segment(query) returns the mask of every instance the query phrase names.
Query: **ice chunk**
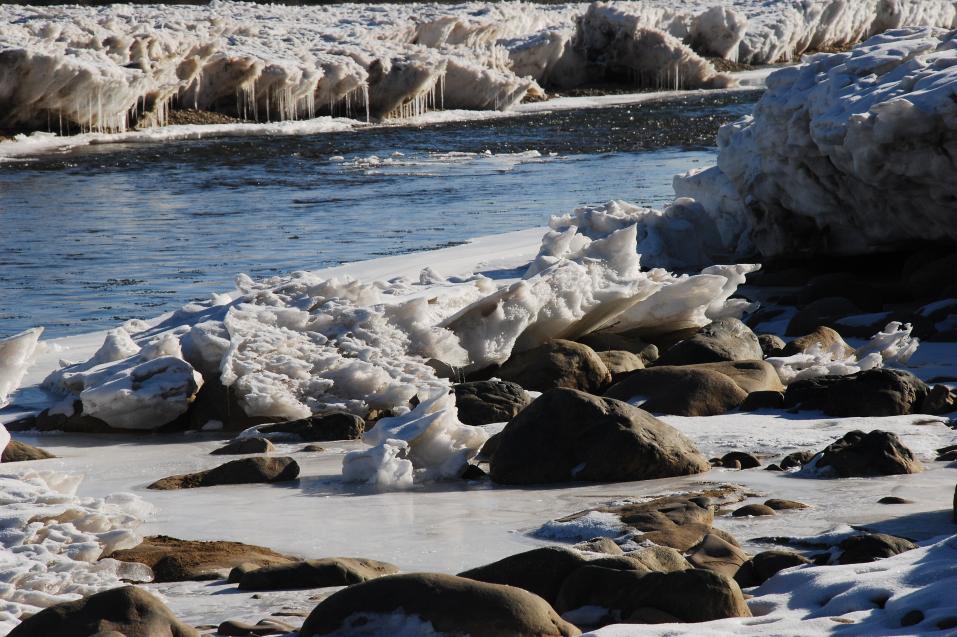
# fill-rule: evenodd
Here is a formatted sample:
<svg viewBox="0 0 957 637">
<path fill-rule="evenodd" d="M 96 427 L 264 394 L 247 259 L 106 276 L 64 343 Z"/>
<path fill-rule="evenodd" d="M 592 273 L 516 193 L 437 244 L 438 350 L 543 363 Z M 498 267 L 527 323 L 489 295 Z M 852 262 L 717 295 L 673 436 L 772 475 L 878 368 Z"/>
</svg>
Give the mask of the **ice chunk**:
<svg viewBox="0 0 957 637">
<path fill-rule="evenodd" d="M 39 340 L 44 328 L 33 328 L 10 337 L 0 339 L 0 408 L 6 405 L 9 397 L 18 387 L 33 361 Z"/>
</svg>

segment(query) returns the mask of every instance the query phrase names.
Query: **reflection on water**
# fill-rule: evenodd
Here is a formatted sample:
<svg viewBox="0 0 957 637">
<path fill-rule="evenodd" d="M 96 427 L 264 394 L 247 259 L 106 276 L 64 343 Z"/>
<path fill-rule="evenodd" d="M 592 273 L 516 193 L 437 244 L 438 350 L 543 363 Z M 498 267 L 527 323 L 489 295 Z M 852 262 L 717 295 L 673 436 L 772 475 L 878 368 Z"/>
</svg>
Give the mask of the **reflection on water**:
<svg viewBox="0 0 957 637">
<path fill-rule="evenodd" d="M 673 174 L 713 162 L 714 150 L 708 147 L 719 125 L 749 111 L 754 95 L 685 97 L 665 102 L 423 128 L 388 128 L 305 137 L 235 138 L 122 146 L 91 146 L 63 154 L 0 164 L 0 336 L 44 324 L 52 337 L 104 328 L 129 318 L 146 318 L 231 287 L 232 276 L 242 271 L 255 277 L 449 245 L 472 237 L 543 225 L 549 215 L 616 198 L 657 206 L 670 201 Z"/>
</svg>

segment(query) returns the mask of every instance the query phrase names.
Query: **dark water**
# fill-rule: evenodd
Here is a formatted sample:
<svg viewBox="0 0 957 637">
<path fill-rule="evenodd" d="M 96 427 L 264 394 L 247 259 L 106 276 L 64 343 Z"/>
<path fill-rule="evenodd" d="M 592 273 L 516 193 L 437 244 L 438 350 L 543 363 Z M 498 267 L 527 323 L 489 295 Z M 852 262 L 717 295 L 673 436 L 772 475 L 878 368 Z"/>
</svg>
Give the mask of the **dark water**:
<svg viewBox="0 0 957 637">
<path fill-rule="evenodd" d="M 84 147 L 68 153 L 0 164 L 0 336 L 44 324 L 52 337 L 109 327 L 129 318 L 148 318 L 214 292 L 228 290 L 235 274 L 243 271 L 255 277 L 449 245 L 472 237 L 543 225 L 550 215 L 617 198 L 659 207 L 672 199 L 671 176 L 714 161 L 713 139 L 719 125 L 749 112 L 755 94 L 689 97 L 639 105 L 550 113 L 489 121 L 415 128 L 377 128 L 355 132 L 296 137 L 219 138 L 210 140 Z"/>
</svg>

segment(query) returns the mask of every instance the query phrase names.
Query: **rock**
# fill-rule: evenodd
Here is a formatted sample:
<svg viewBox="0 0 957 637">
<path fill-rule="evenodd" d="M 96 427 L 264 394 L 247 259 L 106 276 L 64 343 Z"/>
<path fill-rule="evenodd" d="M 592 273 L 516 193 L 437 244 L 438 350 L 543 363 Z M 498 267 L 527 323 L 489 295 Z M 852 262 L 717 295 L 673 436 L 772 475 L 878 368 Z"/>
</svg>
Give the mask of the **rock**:
<svg viewBox="0 0 957 637">
<path fill-rule="evenodd" d="M 28 431 L 62 431 L 68 433 L 136 433 L 136 430 L 119 430 L 111 428 L 106 422 L 92 416 L 82 413 L 82 404 L 78 399 L 74 404 L 74 413 L 69 416 L 61 414 L 51 414 L 49 409 L 44 410 L 35 416 L 28 416 L 5 425 L 9 432 Z"/>
<path fill-rule="evenodd" d="M 574 481 L 630 481 L 687 475 L 707 471 L 710 467 L 691 441 L 682 434 L 644 411 L 620 401 L 593 396 L 571 389 L 555 389 L 544 393 L 505 427 L 490 465 L 492 480 L 504 484 L 524 484 Z"/>
<path fill-rule="evenodd" d="M 704 327 L 700 328 L 694 336 L 679 342 L 662 352 L 656 362 L 656 366 L 693 364 L 726 361 L 762 360 L 763 353 L 757 337 L 744 323 L 737 319 L 726 318 L 715 321 Z"/>
<path fill-rule="evenodd" d="M 262 434 L 287 434 L 304 442 L 319 442 L 360 439 L 365 431 L 367 425 L 363 419 L 353 414 L 341 412 L 316 415 L 304 419 L 261 426 L 257 430 Z"/>
<path fill-rule="evenodd" d="M 878 368 L 843 376 L 825 376 L 797 381 L 790 384 L 785 394 L 785 406 L 803 409 L 819 410 L 830 416 L 839 417 L 864 416 L 871 417 L 890 416 L 916 413 L 929 392 L 928 386 L 914 375 L 901 370 L 886 368 Z"/>
<path fill-rule="evenodd" d="M 167 490 L 237 484 L 270 483 L 295 480 L 299 474 L 299 465 L 291 457 L 285 456 L 261 457 L 245 458 L 228 462 L 212 469 L 191 474 L 169 476 L 148 485 L 148 489 Z"/>
<path fill-rule="evenodd" d="M 385 575 L 398 574 L 399 568 L 388 563 L 360 558 L 340 558 L 336 557 L 265 566 L 243 574 L 239 582 L 238 589 L 263 591 L 320 588 L 352 585 Z"/>
<path fill-rule="evenodd" d="M 302 447 L 299 451 L 301 453 L 316 453 L 325 451 L 325 448 L 317 444 L 307 444 Z"/>
<path fill-rule="evenodd" d="M 10 440 L 0 455 L 0 462 L 4 463 L 28 461 L 55 458 L 56 456 L 44 450 L 16 440 Z"/>
<path fill-rule="evenodd" d="M 618 516 L 622 523 L 642 533 L 635 541 L 646 541 L 681 551 L 687 551 L 701 542 L 705 535 L 710 533 L 714 515 L 712 508 L 708 505 L 703 505 L 694 497 L 672 496 L 655 499 L 651 501 L 598 509 L 598 511 L 612 513 Z M 585 513 L 579 513 L 559 521 L 567 521 L 575 519 Z"/>
<path fill-rule="evenodd" d="M 775 510 L 768 506 L 763 504 L 748 504 L 737 509 L 732 512 L 732 517 L 747 517 L 751 516 L 755 517 L 775 515 Z"/>
<path fill-rule="evenodd" d="M 374 635 L 374 615 L 402 612 L 430 623 L 436 632 L 460 634 L 472 637 L 515 637 L 519 635 L 542 637 L 565 637 L 579 635 L 580 631 L 557 614 L 545 600 L 525 590 L 442 574 L 415 573 L 382 577 L 340 590 L 321 602 L 308 617 L 299 632 L 300 637 L 313 637 L 360 627 Z"/>
<path fill-rule="evenodd" d="M 688 562 L 696 568 L 706 569 L 730 578 L 734 576 L 744 563 L 748 561 L 749 557 L 742 549 L 713 533 L 706 534 L 701 542 L 690 550 L 687 556 Z"/>
<path fill-rule="evenodd" d="M 640 369 L 644 369 L 644 363 L 638 355 L 622 350 L 610 350 L 597 353 L 599 357 L 612 375 L 612 382 L 621 377 L 633 371 Z"/>
<path fill-rule="evenodd" d="M 664 546 L 652 545 L 627 553 L 628 557 L 637 561 L 650 571 L 663 573 L 690 570 L 694 568 L 678 550 Z"/>
<path fill-rule="evenodd" d="M 511 382 L 489 381 L 475 381 L 457 384 L 453 388 L 455 393 L 459 420 L 464 424 L 476 426 L 509 421 L 530 403 L 531 399 L 520 385 Z"/>
<path fill-rule="evenodd" d="M 766 357 L 780 356 L 785 346 L 785 342 L 779 336 L 772 334 L 762 334 L 758 336 L 759 344 L 764 355 Z"/>
<path fill-rule="evenodd" d="M 542 392 L 555 388 L 570 388 L 592 393 L 600 393 L 611 381 L 611 374 L 596 352 L 587 346 L 576 342 L 560 339 L 555 339 L 533 349 L 515 353 L 499 368 L 493 371 L 494 375 L 506 381 L 514 382 L 525 389 Z"/>
<path fill-rule="evenodd" d="M 113 633 L 128 637 L 199 637 L 199 632 L 177 619 L 169 609 L 157 597 L 135 586 L 122 586 L 73 601 L 56 604 L 27 618 L 10 632 L 8 637 L 105 637 Z"/>
<path fill-rule="evenodd" d="M 815 468 L 819 470 L 826 469 L 841 477 L 863 477 L 906 474 L 922 471 L 921 464 L 895 434 L 879 430 L 874 430 L 868 433 L 856 430 L 847 433 L 842 438 L 825 448 L 817 462 Z"/>
<path fill-rule="evenodd" d="M 757 554 L 742 566 L 735 576 L 736 582 L 743 588 L 761 585 L 771 577 L 783 569 L 811 563 L 808 559 L 794 552 L 781 550 L 771 550 Z"/>
<path fill-rule="evenodd" d="M 935 414 L 943 414 L 948 413 L 957 409 L 957 394 L 944 385 L 934 385 L 930 390 L 922 402 L 920 409 L 920 413 Z"/>
<path fill-rule="evenodd" d="M 491 435 L 480 450 L 476 457 L 476 460 L 481 461 L 487 461 L 491 459 L 496 451 L 501 440 L 501 432 Z"/>
<path fill-rule="evenodd" d="M 473 464 L 467 464 L 460 477 L 465 480 L 480 480 L 488 477 L 488 474 L 478 466 Z"/>
<path fill-rule="evenodd" d="M 746 412 L 756 411 L 764 409 L 783 409 L 785 405 L 785 396 L 783 392 L 779 391 L 756 391 L 748 394 L 744 401 L 740 405 L 740 410 Z"/>
<path fill-rule="evenodd" d="M 792 317 L 785 331 L 786 335 L 793 336 L 807 334 L 822 326 L 828 326 L 834 324 L 836 320 L 842 317 L 860 314 L 862 309 L 844 297 L 828 297 L 816 300 L 804 306 Z"/>
<path fill-rule="evenodd" d="M 617 570 L 588 565 L 578 569 L 567 578 L 561 589 L 555 608 L 562 613 L 586 606 L 594 606 L 611 610 L 623 617 L 635 615 L 641 609 L 651 608 L 673 617 L 682 622 L 700 622 L 733 617 L 749 617 L 750 613 L 739 587 L 733 580 L 708 570 L 696 569 L 666 573 Z"/>
<path fill-rule="evenodd" d="M 835 358 L 846 358 L 854 353 L 854 349 L 845 343 L 840 334 L 831 328 L 824 326 L 820 326 L 811 332 L 803 336 L 791 340 L 783 349 L 782 356 L 790 356 L 801 353 L 806 353 L 814 347 L 817 346 L 824 351 L 830 351 L 835 353 Z"/>
<path fill-rule="evenodd" d="M 619 545 L 609 538 L 605 537 L 592 538 L 593 539 L 575 544 L 573 548 L 580 551 L 586 552 L 601 553 L 611 555 L 620 555 L 624 553 Z"/>
<path fill-rule="evenodd" d="M 783 392 L 785 389 L 776 370 L 769 362 L 759 360 L 751 361 L 731 361 L 699 364 L 683 366 L 682 369 L 699 369 L 716 371 L 728 377 L 748 394 L 761 391 L 774 391 Z"/>
<path fill-rule="evenodd" d="M 636 371 L 614 385 L 605 393 L 606 397 L 629 402 L 643 399 L 642 408 L 652 412 L 684 416 L 707 416 L 723 414 L 734 409 L 744 401 L 748 394 L 726 375 L 712 370 L 672 366 L 656 367 Z"/>
<path fill-rule="evenodd" d="M 137 546 L 131 549 L 118 550 L 106 556 L 124 562 L 135 562 L 145 564 L 154 571 L 154 582 L 169 582 L 226 578 L 231 569 L 238 567 L 257 568 L 268 565 L 291 563 L 295 559 L 264 547 L 228 541 L 190 541 L 161 535 L 147 537 Z"/>
<path fill-rule="evenodd" d="M 223 429 L 227 431 L 241 431 L 250 427 L 274 421 L 272 419 L 258 416 L 254 417 L 247 416 L 237 397 L 233 388 L 224 386 L 221 381 L 218 370 L 199 369 L 203 373 L 204 381 L 203 385 L 190 405 L 185 416 L 187 429 L 200 430 L 208 421 L 218 421 L 223 423 Z M 197 365 L 201 361 L 196 360 Z"/>
<path fill-rule="evenodd" d="M 877 502 L 880 504 L 890 505 L 901 504 L 910 504 L 914 501 L 903 498 L 894 496 L 886 496 L 881 498 Z"/>
<path fill-rule="evenodd" d="M 252 437 L 248 438 L 240 438 L 233 441 L 222 447 L 212 451 L 209 455 L 239 455 L 269 453 L 275 451 L 275 446 L 267 439 L 259 437 Z"/>
<path fill-rule="evenodd" d="M 797 501 L 782 499 L 770 499 L 765 501 L 764 505 L 776 511 L 785 510 L 792 510 L 809 508 L 808 505 Z"/>
<path fill-rule="evenodd" d="M 656 347 L 646 342 L 638 336 L 632 336 L 604 331 L 600 331 L 590 333 L 575 339 L 578 342 L 586 345 L 598 353 L 617 350 L 624 351 L 639 355 L 650 347 Z"/>
<path fill-rule="evenodd" d="M 721 459 L 722 465 L 727 467 L 729 462 L 737 462 L 740 469 L 750 469 L 760 467 L 761 465 L 760 461 L 754 456 L 748 453 L 735 451 L 725 454 Z"/>
<path fill-rule="evenodd" d="M 586 559 L 577 551 L 559 546 L 547 546 L 506 557 L 496 562 L 464 571 L 457 576 L 484 582 L 517 587 L 533 593 L 553 604 L 564 581 L 573 571 L 587 563 Z"/>
<path fill-rule="evenodd" d="M 249 624 L 244 622 L 233 620 L 229 620 L 221 623 L 217 629 L 217 634 L 226 636 L 239 637 L 253 637 L 273 635 L 284 635 L 295 631 L 295 627 L 280 621 L 272 619 L 264 619 L 255 624 Z"/>
<path fill-rule="evenodd" d="M 772 463 L 765 467 L 766 472 L 767 471 L 783 471 L 782 467 L 776 463 Z"/>
<path fill-rule="evenodd" d="M 784 457 L 780 464 L 781 468 L 786 470 L 793 468 L 798 468 L 809 462 L 816 454 L 816 452 L 811 450 L 806 450 L 804 451 L 794 452 Z"/>
<path fill-rule="evenodd" d="M 893 556 L 917 548 L 915 544 L 905 539 L 885 534 L 878 533 L 853 536 L 842 541 L 838 546 L 842 551 L 837 561 L 841 564 L 851 564 L 871 562 L 880 559 Z"/>
</svg>

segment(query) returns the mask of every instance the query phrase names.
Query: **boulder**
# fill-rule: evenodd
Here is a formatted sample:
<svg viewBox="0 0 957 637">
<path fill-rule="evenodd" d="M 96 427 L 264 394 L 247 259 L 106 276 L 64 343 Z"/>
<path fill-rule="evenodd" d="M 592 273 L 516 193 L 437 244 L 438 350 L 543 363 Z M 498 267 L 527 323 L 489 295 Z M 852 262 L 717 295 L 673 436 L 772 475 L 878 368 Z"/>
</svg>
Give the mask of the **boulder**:
<svg viewBox="0 0 957 637">
<path fill-rule="evenodd" d="M 510 382 L 486 380 L 461 383 L 454 386 L 459 420 L 464 424 L 476 426 L 509 421 L 530 403 L 531 399 L 520 385 Z"/>
<path fill-rule="evenodd" d="M 775 510 L 768 506 L 763 504 L 758 504 L 748 504 L 737 509 L 732 512 L 732 517 L 755 517 L 775 515 Z"/>
<path fill-rule="evenodd" d="M 523 589 L 478 581 L 444 574 L 412 573 L 378 578 L 340 590 L 321 602 L 308 616 L 299 633 L 299 637 L 314 637 L 339 631 L 340 635 L 361 627 L 369 634 L 375 634 L 375 616 L 400 612 L 430 623 L 435 631 L 474 637 L 513 637 L 526 635 L 540 637 L 568 637 L 581 634 L 576 627 L 562 619 L 545 600 Z"/>
<path fill-rule="evenodd" d="M 577 543 L 572 547 L 577 550 L 585 552 L 608 554 L 609 555 L 620 555 L 624 553 L 619 545 L 609 538 L 605 537 L 598 537 L 590 540 Z"/>
<path fill-rule="evenodd" d="M 599 357 L 611 374 L 613 382 L 633 371 L 640 369 L 644 369 L 644 363 L 638 355 L 622 350 L 607 350 L 609 351 L 597 352 Z"/>
<path fill-rule="evenodd" d="M 818 299 L 809 303 L 802 308 L 793 316 L 788 325 L 785 332 L 787 336 L 795 336 L 809 333 L 822 326 L 833 325 L 838 318 L 854 315 L 861 313 L 861 309 L 848 299 L 841 297 L 827 297 Z"/>
<path fill-rule="evenodd" d="M 846 358 L 854 353 L 855 349 L 846 344 L 838 332 L 826 326 L 820 326 L 811 332 L 803 336 L 794 339 L 787 343 L 780 356 L 790 356 L 801 353 L 806 353 L 817 345 L 824 351 L 831 351 L 835 353 L 837 358 Z"/>
<path fill-rule="evenodd" d="M 765 409 L 782 409 L 785 404 L 785 397 L 783 391 L 756 391 L 748 394 L 739 407 L 742 412 L 750 412 Z"/>
<path fill-rule="evenodd" d="M 587 606 L 609 609 L 619 616 L 635 621 L 637 611 L 650 608 L 665 614 L 681 622 L 702 622 L 733 617 L 749 617 L 750 613 L 738 585 L 730 578 L 708 570 L 696 569 L 666 573 L 617 570 L 586 564 L 567 577 L 554 608 L 563 613 Z"/>
<path fill-rule="evenodd" d="M 555 339 L 533 349 L 515 353 L 498 369 L 493 370 L 494 375 L 503 380 L 516 383 L 525 389 L 542 392 L 555 388 L 570 388 L 592 393 L 600 393 L 611 381 L 611 374 L 596 352 L 587 346 L 576 342 L 560 339 Z"/>
<path fill-rule="evenodd" d="M 687 561 L 696 568 L 706 569 L 730 578 L 734 576 L 744 563 L 748 561 L 749 557 L 741 548 L 714 533 L 707 533 L 702 540 L 688 552 Z"/>
<path fill-rule="evenodd" d="M 0 454 L 0 462 L 4 463 L 28 461 L 55 458 L 56 456 L 44 450 L 16 440 L 10 440 Z"/>
<path fill-rule="evenodd" d="M 220 624 L 216 631 L 218 635 L 233 637 L 254 637 L 274 635 L 284 635 L 295 631 L 295 627 L 280 621 L 273 619 L 263 619 L 255 624 L 251 624 L 244 622 L 233 620 L 228 620 Z"/>
<path fill-rule="evenodd" d="M 929 391 L 929 386 L 908 371 L 886 368 L 878 368 L 843 376 L 825 376 L 797 381 L 790 384 L 785 393 L 785 406 L 822 411 L 829 416 L 840 417 L 865 416 L 870 417 L 891 416 L 917 413 Z"/>
<path fill-rule="evenodd" d="M 768 362 L 761 360 L 752 360 L 748 361 L 730 361 L 682 366 L 683 369 L 698 369 L 715 371 L 728 377 L 747 393 L 777 391 L 783 392 L 785 389 L 775 368 Z"/>
<path fill-rule="evenodd" d="M 922 465 L 894 433 L 878 430 L 867 433 L 856 430 L 847 433 L 842 438 L 825 448 L 816 462 L 815 469 L 829 471 L 840 477 L 863 477 L 906 474 L 922 471 Z"/>
<path fill-rule="evenodd" d="M 638 336 L 625 333 L 614 333 L 606 331 L 600 331 L 585 335 L 576 339 L 579 342 L 588 346 L 598 353 L 610 351 L 624 351 L 637 355 L 645 365 L 656 360 L 659 354 L 657 346 L 647 342 Z"/>
<path fill-rule="evenodd" d="M 711 532 L 714 516 L 713 507 L 702 498 L 691 496 L 667 496 L 643 502 L 601 508 L 597 511 L 615 514 L 623 524 L 642 534 L 634 539 L 640 542 L 651 542 L 662 547 L 666 547 L 680 551 L 687 551 L 701 542 L 705 535 Z M 581 512 L 558 521 L 571 521 L 588 513 Z"/>
<path fill-rule="evenodd" d="M 146 537 L 137 547 L 119 550 L 104 556 L 124 562 L 135 562 L 145 564 L 154 571 L 154 582 L 169 582 L 226 578 L 231 569 L 244 565 L 248 568 L 256 568 L 269 565 L 290 563 L 297 560 L 264 547 L 225 541 L 201 541 L 183 540 L 163 535 Z"/>
<path fill-rule="evenodd" d="M 275 451 L 275 446 L 267 439 L 259 437 L 250 437 L 248 438 L 240 438 L 235 440 L 220 448 L 214 450 L 209 454 L 214 455 L 239 455 L 269 453 Z"/>
<path fill-rule="evenodd" d="M 841 552 L 837 560 L 841 564 L 853 564 L 870 562 L 889 557 L 918 548 L 915 544 L 905 539 L 885 534 L 878 533 L 854 536 L 844 540 L 838 545 Z"/>
<path fill-rule="evenodd" d="M 398 573 L 398 567 L 387 563 L 361 558 L 326 558 L 321 559 L 269 565 L 244 573 L 239 581 L 238 589 L 265 591 L 349 586 L 378 577 Z"/>
<path fill-rule="evenodd" d="M 771 550 L 759 553 L 743 564 L 734 577 L 736 582 L 743 588 L 758 586 L 783 569 L 811 563 L 808 559 L 794 552 L 782 550 Z"/>
<path fill-rule="evenodd" d="M 572 571 L 588 563 L 580 552 L 560 546 L 547 546 L 509 556 L 493 563 L 467 570 L 457 576 L 490 583 L 514 586 L 531 592 L 553 604 L 564 580 Z"/>
<path fill-rule="evenodd" d="M 756 457 L 749 453 L 736 451 L 725 454 L 721 459 L 722 466 L 728 467 L 732 462 L 737 462 L 737 468 L 744 469 L 750 469 L 760 467 L 761 463 Z"/>
<path fill-rule="evenodd" d="M 661 353 L 655 364 L 660 366 L 671 365 L 683 365 L 724 361 L 759 360 L 763 359 L 763 353 L 757 337 L 744 323 L 737 319 L 725 318 L 713 322 L 699 329 L 696 334 L 675 344 Z"/>
<path fill-rule="evenodd" d="M 200 637 L 198 631 L 177 619 L 166 605 L 153 595 L 135 586 L 123 586 L 69 602 L 60 603 L 45 609 L 27 618 L 10 632 L 8 637 L 93 637 L 117 634 L 127 637 Z"/>
<path fill-rule="evenodd" d="M 344 412 L 337 412 L 328 414 L 316 415 L 303 419 L 260 426 L 257 431 L 262 434 L 288 434 L 288 438 L 306 442 L 318 442 L 360 439 L 367 428 L 364 420 L 356 415 Z"/>
<path fill-rule="evenodd" d="M 809 508 L 808 505 L 801 502 L 790 500 L 773 498 L 765 501 L 764 505 L 776 511 L 787 510 L 796 510 Z"/>
<path fill-rule="evenodd" d="M 169 476 L 148 485 L 148 489 L 167 490 L 237 484 L 270 483 L 295 480 L 299 474 L 299 465 L 291 457 L 285 456 L 257 457 L 234 460 L 209 470 L 188 474 Z"/>
<path fill-rule="evenodd" d="M 504 484 L 527 484 L 571 481 L 630 481 L 687 475 L 707 471 L 710 467 L 691 441 L 678 431 L 642 410 L 620 401 L 593 396 L 573 389 L 554 389 L 544 393 L 510 422 L 503 431 L 490 465 L 492 480 Z"/>
<path fill-rule="evenodd" d="M 759 344 L 765 357 L 780 356 L 785 346 L 785 342 L 779 336 L 772 334 L 762 334 L 758 336 Z"/>
<path fill-rule="evenodd" d="M 946 386 L 942 385 L 934 385 L 930 390 L 922 402 L 920 408 L 921 413 L 934 414 L 945 414 L 957 410 L 957 393 Z"/>
<path fill-rule="evenodd" d="M 628 402 L 643 400 L 642 408 L 652 412 L 684 416 L 709 416 L 723 414 L 736 408 L 746 399 L 747 393 L 728 376 L 713 370 L 673 366 L 656 367 L 635 371 L 608 389 L 604 396 Z"/>
<path fill-rule="evenodd" d="M 780 466 L 783 470 L 801 467 L 810 461 L 816 454 L 816 452 L 811 450 L 807 450 L 803 451 L 793 452 L 785 456 L 780 463 Z"/>
</svg>

